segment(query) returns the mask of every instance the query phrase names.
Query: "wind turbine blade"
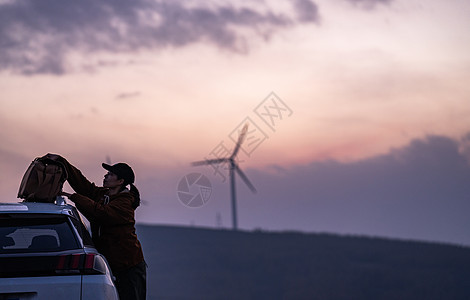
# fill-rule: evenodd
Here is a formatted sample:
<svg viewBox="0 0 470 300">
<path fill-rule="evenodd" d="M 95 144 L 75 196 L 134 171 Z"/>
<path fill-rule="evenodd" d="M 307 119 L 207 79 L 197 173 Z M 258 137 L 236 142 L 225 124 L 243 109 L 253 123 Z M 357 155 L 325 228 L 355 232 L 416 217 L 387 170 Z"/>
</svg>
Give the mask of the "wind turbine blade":
<svg viewBox="0 0 470 300">
<path fill-rule="evenodd" d="M 232 158 L 233 159 L 237 154 L 238 153 L 242 143 L 244 142 L 245 137 L 248 130 L 248 124 L 249 123 L 245 124 L 241 131 L 240 135 L 234 150 L 230 158 Z"/>
<path fill-rule="evenodd" d="M 235 166 L 235 169 L 238 174 L 240 177 L 253 193 L 256 193 L 257 191 L 253 184 L 249 181 L 248 177 L 244 174 L 238 166 Z"/>
<path fill-rule="evenodd" d="M 192 162 L 191 164 L 192 166 L 196 166 L 207 165 L 216 164 L 229 161 L 230 160 L 226 158 L 223 158 L 219 159 L 215 159 L 207 160 Z"/>
</svg>

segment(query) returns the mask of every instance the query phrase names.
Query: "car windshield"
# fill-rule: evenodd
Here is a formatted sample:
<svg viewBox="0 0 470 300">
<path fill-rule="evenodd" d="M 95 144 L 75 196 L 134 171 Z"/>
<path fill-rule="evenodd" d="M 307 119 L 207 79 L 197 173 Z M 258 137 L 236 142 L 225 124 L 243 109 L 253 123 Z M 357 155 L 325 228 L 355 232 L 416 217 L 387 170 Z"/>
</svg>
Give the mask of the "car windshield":
<svg viewBox="0 0 470 300">
<path fill-rule="evenodd" d="M 8 215 L 0 215 L 0 253 L 17 253 L 40 252 L 48 252 L 69 250 L 79 248 L 79 245 L 75 237 L 74 232 L 66 216 L 56 215 L 42 215 L 10 214 Z"/>
</svg>

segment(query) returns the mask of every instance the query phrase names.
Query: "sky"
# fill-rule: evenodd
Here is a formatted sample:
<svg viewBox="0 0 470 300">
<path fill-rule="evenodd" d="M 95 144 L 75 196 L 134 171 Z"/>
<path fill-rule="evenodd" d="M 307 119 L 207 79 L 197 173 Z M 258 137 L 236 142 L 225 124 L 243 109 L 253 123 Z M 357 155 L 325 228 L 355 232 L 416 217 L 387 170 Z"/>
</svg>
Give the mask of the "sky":
<svg viewBox="0 0 470 300">
<path fill-rule="evenodd" d="M 470 2 L 462 0 L 438 1 L 399 0 L 183 1 L 136 0 L 128 1 L 0 0 L 0 189 L 0 201 L 15 202 L 21 178 L 32 159 L 47 153 L 59 153 L 80 169 L 93 182 L 101 184 L 104 173 L 101 162 L 129 162 L 136 174 L 136 184 L 145 202 L 136 211 L 137 223 L 231 228 L 232 223 L 227 167 L 191 166 L 191 162 L 229 155 L 244 124 L 250 125 L 237 161 L 257 190 L 255 195 L 237 178 L 239 228 L 246 230 L 289 230 L 375 236 L 470 245 L 470 84 Z M 203 174 L 211 186 L 202 207 L 190 207 L 181 200 L 182 180 Z M 191 185 L 189 194 L 196 195 L 200 185 Z"/>
</svg>

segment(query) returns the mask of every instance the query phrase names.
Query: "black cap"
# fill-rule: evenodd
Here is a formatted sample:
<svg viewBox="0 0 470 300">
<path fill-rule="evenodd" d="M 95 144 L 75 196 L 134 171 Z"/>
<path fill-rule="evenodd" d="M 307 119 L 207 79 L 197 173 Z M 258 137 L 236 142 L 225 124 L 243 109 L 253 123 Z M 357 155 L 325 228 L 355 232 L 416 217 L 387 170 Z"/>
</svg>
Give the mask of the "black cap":
<svg viewBox="0 0 470 300">
<path fill-rule="evenodd" d="M 133 184 L 135 179 L 135 176 L 133 171 L 131 167 L 125 163 L 117 163 L 113 165 L 109 165 L 104 163 L 102 163 L 103 168 L 115 174 L 120 178 L 124 179 L 124 180 L 126 184 Z"/>
</svg>

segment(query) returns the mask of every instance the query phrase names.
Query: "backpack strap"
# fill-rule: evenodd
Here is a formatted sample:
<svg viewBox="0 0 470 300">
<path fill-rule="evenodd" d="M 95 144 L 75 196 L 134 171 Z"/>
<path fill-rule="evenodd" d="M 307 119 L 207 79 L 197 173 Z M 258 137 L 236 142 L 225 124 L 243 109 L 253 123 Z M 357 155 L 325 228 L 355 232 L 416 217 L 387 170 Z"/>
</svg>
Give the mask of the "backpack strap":
<svg viewBox="0 0 470 300">
<path fill-rule="evenodd" d="M 60 192 L 62 189 L 62 185 L 60 183 L 62 179 L 62 176 L 56 176 L 49 174 L 45 175 L 48 176 L 53 177 L 53 183 L 49 186 L 51 186 L 50 190 L 50 194 L 53 193 Z M 58 191 L 53 190 L 54 187 L 59 187 Z M 49 199 L 52 200 L 54 199 Z"/>
<path fill-rule="evenodd" d="M 45 178 L 47 174 L 45 174 L 45 168 L 44 170 L 36 172 L 38 181 L 38 186 L 40 186 L 45 182 L 46 178 Z"/>
</svg>

